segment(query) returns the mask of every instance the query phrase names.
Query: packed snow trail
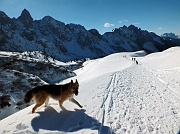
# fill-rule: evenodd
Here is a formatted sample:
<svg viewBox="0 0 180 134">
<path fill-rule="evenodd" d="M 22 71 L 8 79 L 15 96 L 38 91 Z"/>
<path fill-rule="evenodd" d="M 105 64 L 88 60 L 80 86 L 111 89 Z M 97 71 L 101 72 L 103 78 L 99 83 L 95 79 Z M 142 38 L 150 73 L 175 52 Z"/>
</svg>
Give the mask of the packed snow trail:
<svg viewBox="0 0 180 134">
<path fill-rule="evenodd" d="M 163 83 L 149 70 L 141 65 L 135 65 L 131 67 L 119 72 L 114 73 L 111 77 L 104 92 L 102 99 L 102 103 L 99 108 L 97 114 L 95 114 L 102 124 L 100 125 L 110 126 L 112 132 L 119 133 L 177 133 L 180 128 L 180 100 L 175 95 L 168 87 L 167 85 Z M 101 134 L 101 127 L 99 130 Z"/>
</svg>

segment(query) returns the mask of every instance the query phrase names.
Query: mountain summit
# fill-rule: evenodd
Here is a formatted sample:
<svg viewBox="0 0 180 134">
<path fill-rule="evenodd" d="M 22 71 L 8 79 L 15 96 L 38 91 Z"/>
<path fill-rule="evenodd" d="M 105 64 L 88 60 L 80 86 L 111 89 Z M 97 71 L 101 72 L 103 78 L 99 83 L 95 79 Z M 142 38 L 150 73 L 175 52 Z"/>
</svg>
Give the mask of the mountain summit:
<svg viewBox="0 0 180 134">
<path fill-rule="evenodd" d="M 7 51 L 16 51 L 20 52 L 29 51 L 41 51 L 54 58 L 63 61 L 67 61 L 76 59 L 89 58 L 97 58 L 105 56 L 113 53 L 125 51 L 133 51 L 144 50 L 148 52 L 155 52 L 162 51 L 170 47 L 175 46 L 172 42 L 165 40 L 159 36 L 154 33 L 139 29 L 133 25 L 120 27 L 115 29 L 111 32 L 107 32 L 102 35 L 95 29 L 87 30 L 86 31 L 85 27 L 78 24 L 66 24 L 57 20 L 56 20 L 49 16 L 46 16 L 40 20 L 33 20 L 28 10 L 24 9 L 21 14 L 17 19 L 13 18 L 13 20 L 1 12 L 0 17 L 5 19 L 0 19 L 0 32 L 4 34 L 0 34 L 0 50 Z"/>
<path fill-rule="evenodd" d="M 30 14 L 28 10 L 24 9 L 21 14 L 18 18 L 18 20 L 19 20 L 26 25 L 32 23 L 33 21 L 33 19 Z"/>
</svg>

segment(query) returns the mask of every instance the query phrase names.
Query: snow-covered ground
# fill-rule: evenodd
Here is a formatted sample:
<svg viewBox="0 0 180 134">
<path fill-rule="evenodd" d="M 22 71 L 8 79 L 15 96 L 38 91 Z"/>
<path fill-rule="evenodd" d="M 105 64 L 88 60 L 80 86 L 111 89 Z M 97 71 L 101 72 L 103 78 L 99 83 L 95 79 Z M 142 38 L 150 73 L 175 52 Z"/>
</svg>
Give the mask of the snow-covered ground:
<svg viewBox="0 0 180 134">
<path fill-rule="evenodd" d="M 70 79 L 78 79 L 80 84 L 79 95 L 75 97 L 83 107 L 82 109 L 67 100 L 64 104 L 65 109 L 63 111 L 58 105 L 57 101 L 53 100 L 50 101 L 50 106 L 45 109 L 44 105 L 39 108 L 35 114 L 29 114 L 34 105 L 28 107 L 0 121 L 0 133 L 43 133 L 57 133 L 55 134 L 64 133 L 82 133 L 86 134 L 95 133 L 107 134 L 136 133 L 159 133 L 157 134 L 166 133 L 164 134 L 170 133 L 175 134 L 179 132 L 180 128 L 180 51 L 180 47 L 175 47 L 160 53 L 156 53 L 143 57 L 135 57 L 138 62 L 138 66 L 132 59 L 132 55 L 137 56 L 142 54 L 144 52 L 132 53 L 119 53 L 110 55 L 104 58 L 86 61 L 81 69 L 75 70 L 76 76 Z M 69 78 L 61 83 L 70 82 Z"/>
</svg>

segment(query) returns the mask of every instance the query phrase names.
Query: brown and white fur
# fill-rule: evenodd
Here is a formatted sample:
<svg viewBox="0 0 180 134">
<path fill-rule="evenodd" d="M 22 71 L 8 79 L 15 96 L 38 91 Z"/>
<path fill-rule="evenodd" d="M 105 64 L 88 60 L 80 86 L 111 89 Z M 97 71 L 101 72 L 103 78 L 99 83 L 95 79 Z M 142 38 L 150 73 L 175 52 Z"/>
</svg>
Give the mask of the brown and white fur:
<svg viewBox="0 0 180 134">
<path fill-rule="evenodd" d="M 32 112 L 33 113 L 34 113 L 36 109 L 42 105 L 44 102 L 46 107 L 47 106 L 48 106 L 49 99 L 50 97 L 54 99 L 59 101 L 59 106 L 62 107 L 63 102 L 68 99 L 72 102 L 76 104 L 81 108 L 83 107 L 73 98 L 74 94 L 77 95 L 78 95 L 79 84 L 77 80 L 77 78 L 75 83 L 73 83 L 72 79 L 69 83 L 61 85 L 45 85 L 36 87 L 30 90 L 25 94 L 24 98 L 24 102 L 26 103 L 30 103 L 31 100 L 35 100 L 36 105 L 33 107 Z"/>
</svg>

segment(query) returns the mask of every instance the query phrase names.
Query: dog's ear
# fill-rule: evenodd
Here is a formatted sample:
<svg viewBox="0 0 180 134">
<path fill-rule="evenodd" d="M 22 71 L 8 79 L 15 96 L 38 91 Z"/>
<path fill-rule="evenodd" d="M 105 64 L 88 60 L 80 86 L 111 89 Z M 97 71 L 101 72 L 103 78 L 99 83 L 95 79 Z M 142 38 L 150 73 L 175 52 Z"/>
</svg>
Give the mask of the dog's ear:
<svg viewBox="0 0 180 134">
<path fill-rule="evenodd" d="M 71 80 L 71 84 L 73 84 L 73 80 Z"/>
<path fill-rule="evenodd" d="M 77 79 L 76 78 L 76 83 L 78 83 Z"/>
</svg>

